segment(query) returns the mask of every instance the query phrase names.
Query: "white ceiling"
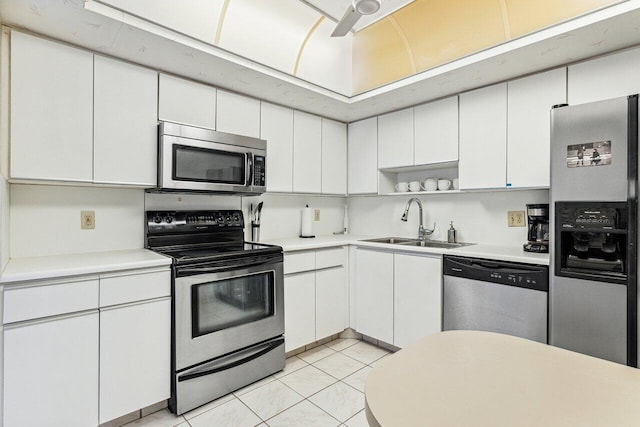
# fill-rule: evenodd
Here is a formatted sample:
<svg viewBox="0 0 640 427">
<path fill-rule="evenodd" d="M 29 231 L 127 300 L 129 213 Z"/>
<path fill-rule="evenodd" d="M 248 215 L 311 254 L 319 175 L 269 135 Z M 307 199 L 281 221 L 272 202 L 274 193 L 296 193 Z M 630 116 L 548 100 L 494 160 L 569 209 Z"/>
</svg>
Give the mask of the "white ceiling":
<svg viewBox="0 0 640 427">
<path fill-rule="evenodd" d="M 399 9 L 413 2 L 415 0 L 382 0 L 380 9 L 374 14 L 363 16 L 357 21 L 353 28 L 354 31 L 359 31 L 387 16 Z M 337 22 L 341 19 L 345 12 L 352 4 L 352 0 L 299 0 L 313 7 L 320 11 L 326 16 Z"/>
<path fill-rule="evenodd" d="M 477 53 L 357 96 L 348 97 L 192 38 L 110 8 L 93 0 L 0 0 L 0 18 L 4 24 L 23 29 L 119 58 L 251 96 L 334 119 L 349 122 L 428 101 L 464 91 L 640 44 L 640 0 L 631 0 Z"/>
</svg>

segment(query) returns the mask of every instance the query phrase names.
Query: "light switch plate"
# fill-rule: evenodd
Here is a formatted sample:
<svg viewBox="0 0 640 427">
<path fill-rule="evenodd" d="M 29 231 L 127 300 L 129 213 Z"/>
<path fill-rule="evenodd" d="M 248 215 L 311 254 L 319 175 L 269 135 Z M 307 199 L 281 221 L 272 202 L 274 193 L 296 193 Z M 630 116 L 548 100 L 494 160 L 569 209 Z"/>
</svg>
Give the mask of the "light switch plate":
<svg viewBox="0 0 640 427">
<path fill-rule="evenodd" d="M 314 221 L 320 221 L 320 211 L 319 209 L 315 209 L 314 212 Z"/>
<path fill-rule="evenodd" d="M 525 216 L 525 212 L 523 211 L 508 211 L 508 226 L 511 227 L 523 227 L 526 225 L 525 222 L 526 221 Z"/>
<path fill-rule="evenodd" d="M 95 229 L 95 211 L 81 211 L 81 229 Z"/>
</svg>

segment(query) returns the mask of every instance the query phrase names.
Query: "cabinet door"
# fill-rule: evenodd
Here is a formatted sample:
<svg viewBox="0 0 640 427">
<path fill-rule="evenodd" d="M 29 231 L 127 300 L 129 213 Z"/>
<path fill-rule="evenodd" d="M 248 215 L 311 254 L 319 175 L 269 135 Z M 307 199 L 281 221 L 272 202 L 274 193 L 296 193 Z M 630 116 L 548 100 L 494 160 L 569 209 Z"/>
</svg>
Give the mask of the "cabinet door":
<svg viewBox="0 0 640 427">
<path fill-rule="evenodd" d="M 315 341 L 315 272 L 310 272 L 285 276 L 284 281 L 285 313 L 285 351 L 290 351 Z"/>
<path fill-rule="evenodd" d="M 298 111 L 294 111 L 293 185 L 293 192 L 310 193 L 320 193 L 322 180 L 321 175 L 321 165 L 322 149 L 321 134 L 322 130 L 320 117 Z"/>
<path fill-rule="evenodd" d="M 157 125 L 158 87 L 157 72 L 122 62 L 102 57 L 96 55 L 94 69 L 94 181 L 104 183 L 113 183 L 155 186 L 157 181 Z"/>
<path fill-rule="evenodd" d="M 316 341 L 329 336 L 342 332 L 345 328 L 345 324 L 346 286 L 346 272 L 344 267 L 335 267 L 316 271 Z"/>
<path fill-rule="evenodd" d="M 171 76 L 160 74 L 159 79 L 159 92 L 158 115 L 159 120 L 181 123 L 213 129 L 216 129 L 216 88 Z"/>
<path fill-rule="evenodd" d="M 377 193 L 378 189 L 377 134 L 377 117 L 348 124 L 348 194 L 354 194 Z"/>
<path fill-rule="evenodd" d="M 441 331 L 442 281 L 442 264 L 441 257 L 436 257 L 400 254 L 394 254 L 394 345 L 402 348 L 427 335 Z"/>
<path fill-rule="evenodd" d="M 598 101 L 640 93 L 640 79 L 638 79 L 638 69 L 640 69 L 640 47 L 576 64 L 568 67 L 568 104 L 573 105 Z"/>
<path fill-rule="evenodd" d="M 250 98 L 218 90 L 217 93 L 216 121 L 217 131 L 253 137 L 258 138 L 260 134 L 260 101 Z"/>
<path fill-rule="evenodd" d="M 267 157 L 268 161 L 266 169 L 266 175 L 267 191 L 272 192 L 293 192 L 293 129 L 294 125 L 293 118 L 293 110 L 263 102 L 261 105 L 261 129 L 260 138 L 267 140 Z"/>
<path fill-rule="evenodd" d="M 79 427 L 94 426 L 98 424 L 98 312 L 88 314 L 57 318 L 47 321 L 4 328 L 4 426 L 44 426 Z"/>
<path fill-rule="evenodd" d="M 445 99 L 415 107 L 414 111 L 415 117 L 415 164 L 419 165 L 458 161 L 458 96 Z"/>
<path fill-rule="evenodd" d="M 100 310 L 100 423 L 106 422 L 136 410 L 169 398 L 170 394 L 171 324 L 171 298 Z"/>
<path fill-rule="evenodd" d="M 459 155 L 459 182 L 462 189 L 504 188 L 506 183 L 507 85 L 504 83 L 468 92 L 460 95 L 460 132 Z"/>
<path fill-rule="evenodd" d="M 392 253 L 374 251 L 358 248 L 356 252 L 356 321 L 357 331 L 363 334 L 390 344 L 393 343 L 393 273 L 394 267 Z"/>
<path fill-rule="evenodd" d="M 414 166 L 414 110 L 411 108 L 379 116 L 378 119 L 378 168 L 384 168 L 410 166 Z"/>
<path fill-rule="evenodd" d="M 553 105 L 561 104 L 566 102 L 566 69 L 562 68 L 520 79 L 508 82 L 508 89 L 507 186 L 516 187 L 548 187 L 550 174 L 550 112 Z"/>
<path fill-rule="evenodd" d="M 10 172 L 11 178 L 73 181 L 91 181 L 93 177 L 93 153 L 92 149 L 93 127 L 93 57 L 91 53 L 17 32 L 11 31 L 11 127 Z"/>
<path fill-rule="evenodd" d="M 334 194 L 345 195 L 347 192 L 347 128 L 346 124 L 322 118 L 322 194 Z"/>
</svg>

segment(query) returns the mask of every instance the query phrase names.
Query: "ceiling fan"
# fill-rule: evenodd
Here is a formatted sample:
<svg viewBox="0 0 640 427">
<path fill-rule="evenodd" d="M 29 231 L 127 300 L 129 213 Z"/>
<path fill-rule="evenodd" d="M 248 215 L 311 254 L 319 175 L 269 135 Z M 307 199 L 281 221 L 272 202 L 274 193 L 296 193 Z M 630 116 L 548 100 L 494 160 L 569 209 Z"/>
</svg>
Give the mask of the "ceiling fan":
<svg viewBox="0 0 640 427">
<path fill-rule="evenodd" d="M 352 0 L 352 3 L 347 10 L 337 25 L 330 37 L 341 37 L 346 35 L 363 15 L 369 15 L 377 12 L 380 8 L 382 0 Z"/>
</svg>

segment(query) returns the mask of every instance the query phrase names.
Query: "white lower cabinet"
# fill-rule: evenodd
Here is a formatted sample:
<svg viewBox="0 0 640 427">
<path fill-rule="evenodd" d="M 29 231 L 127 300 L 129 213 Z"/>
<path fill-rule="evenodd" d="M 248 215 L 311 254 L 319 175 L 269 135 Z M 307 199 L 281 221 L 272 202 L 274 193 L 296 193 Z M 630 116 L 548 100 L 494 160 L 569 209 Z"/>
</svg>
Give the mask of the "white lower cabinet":
<svg viewBox="0 0 640 427">
<path fill-rule="evenodd" d="M 44 426 L 79 427 L 94 426 L 98 424 L 98 334 L 99 322 L 97 309 L 88 313 L 61 317 L 43 321 L 27 322 L 13 326 L 4 326 L 4 427 L 23 426 Z"/>
<path fill-rule="evenodd" d="M 315 311 L 316 315 L 316 337 L 319 339 L 342 332 L 345 328 L 346 321 L 344 308 L 347 302 L 345 289 L 346 287 L 346 272 L 344 267 L 340 266 L 316 271 L 315 299 L 316 303 Z"/>
<path fill-rule="evenodd" d="M 158 300 L 109 308 L 100 310 L 100 413 L 99 422 L 103 423 L 139 409 L 167 399 L 170 393 L 171 323 L 171 301 L 170 297 Z"/>
<path fill-rule="evenodd" d="M 386 252 L 362 248 L 357 248 L 355 266 L 355 293 L 356 305 L 355 328 L 360 333 L 384 342 L 401 348 L 429 334 L 441 331 L 441 311 L 442 293 L 441 256 Z"/>
<path fill-rule="evenodd" d="M 315 341 L 315 271 L 300 273 L 286 276 L 284 280 L 285 314 L 285 350 L 288 351 L 295 349 Z"/>
<path fill-rule="evenodd" d="M 356 328 L 358 332 L 387 343 L 393 343 L 393 286 L 394 276 L 393 253 L 366 249 L 358 248 L 356 254 L 355 274 L 356 278 Z"/>
<path fill-rule="evenodd" d="M 440 256 L 414 255 L 395 253 L 394 258 L 394 345 L 401 348 L 430 334 L 441 332 L 442 306 L 442 261 Z"/>
<path fill-rule="evenodd" d="M 347 260 L 345 247 L 285 253 L 284 262 L 285 332 L 285 350 L 290 351 L 343 331 L 348 325 L 348 311 Z"/>
<path fill-rule="evenodd" d="M 4 292 L 8 297 L 3 300 L 4 323 L 3 346 L 4 358 L 3 427 L 22 426 L 95 426 L 166 399 L 170 396 L 171 322 L 170 269 L 154 268 L 70 278 L 37 281 L 5 286 Z"/>
</svg>

